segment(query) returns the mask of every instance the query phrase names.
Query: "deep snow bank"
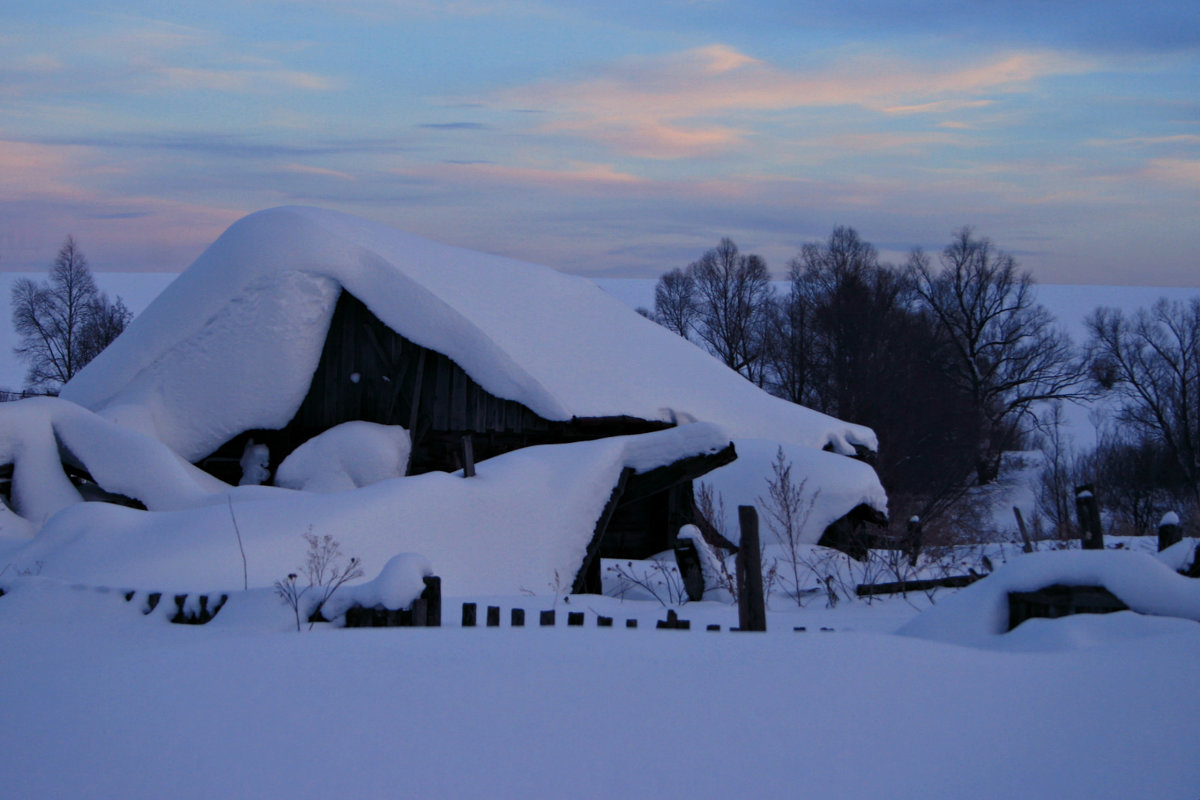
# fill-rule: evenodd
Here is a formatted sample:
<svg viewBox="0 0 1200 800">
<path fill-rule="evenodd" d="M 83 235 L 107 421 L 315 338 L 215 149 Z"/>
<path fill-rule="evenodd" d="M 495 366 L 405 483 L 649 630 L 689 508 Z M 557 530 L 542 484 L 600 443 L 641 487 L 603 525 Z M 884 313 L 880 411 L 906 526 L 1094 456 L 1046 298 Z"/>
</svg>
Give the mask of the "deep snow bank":
<svg viewBox="0 0 1200 800">
<path fill-rule="evenodd" d="M 42 576 L 94 585 L 175 591 L 213 592 L 243 589 L 243 563 L 239 547 L 240 532 L 249 587 L 267 587 L 302 566 L 305 556 L 304 533 L 334 536 L 345 555 L 361 558 L 367 578 L 372 578 L 398 553 L 415 553 L 426 557 L 442 580 L 446 595 L 568 592 L 603 509 L 625 466 L 641 472 L 693 455 L 716 452 L 728 445 L 728 437 L 714 425 L 694 424 L 644 435 L 524 449 L 478 463 L 476 478 L 440 473 L 385 480 L 360 489 L 324 494 L 258 487 L 230 487 L 225 494 L 207 495 L 192 508 L 162 512 L 140 511 L 102 503 L 76 503 L 55 514 L 32 541 L 8 556 L 16 570 L 36 567 Z"/>
</svg>

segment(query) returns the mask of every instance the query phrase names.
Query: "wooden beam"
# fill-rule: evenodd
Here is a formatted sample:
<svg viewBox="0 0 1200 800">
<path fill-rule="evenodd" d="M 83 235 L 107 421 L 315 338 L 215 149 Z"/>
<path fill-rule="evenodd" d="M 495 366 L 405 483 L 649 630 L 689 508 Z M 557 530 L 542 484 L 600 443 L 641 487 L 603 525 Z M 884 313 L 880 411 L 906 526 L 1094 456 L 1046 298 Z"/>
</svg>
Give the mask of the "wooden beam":
<svg viewBox="0 0 1200 800">
<path fill-rule="evenodd" d="M 572 593 L 578 594 L 587 593 L 597 593 L 601 590 L 599 567 L 600 563 L 599 552 L 604 536 L 634 470 L 628 467 L 623 469 L 595 528 L 594 533 L 583 560 L 572 584 Z"/>
<path fill-rule="evenodd" d="M 622 505 L 637 501 L 666 490 L 681 482 L 693 480 L 736 460 L 737 455 L 732 443 L 716 453 L 703 454 L 686 458 L 668 465 L 637 474 L 633 477 L 621 501 Z"/>
</svg>

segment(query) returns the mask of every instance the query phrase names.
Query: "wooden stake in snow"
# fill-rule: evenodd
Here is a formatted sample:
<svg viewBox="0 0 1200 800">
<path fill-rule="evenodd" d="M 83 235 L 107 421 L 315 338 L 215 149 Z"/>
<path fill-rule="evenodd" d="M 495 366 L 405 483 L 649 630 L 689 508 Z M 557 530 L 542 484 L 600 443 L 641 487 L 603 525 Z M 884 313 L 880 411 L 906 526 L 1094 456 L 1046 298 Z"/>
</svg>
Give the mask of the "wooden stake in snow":
<svg viewBox="0 0 1200 800">
<path fill-rule="evenodd" d="M 1034 549 L 1026 528 L 1021 511 L 1018 506 L 1013 506 L 1013 510 L 1022 540 L 1024 553 L 1032 553 Z"/>
<path fill-rule="evenodd" d="M 739 628 L 743 631 L 766 631 L 765 605 L 763 593 L 757 511 L 753 506 L 742 506 L 738 507 L 741 540 L 736 559 L 736 566 L 738 586 Z"/>
</svg>

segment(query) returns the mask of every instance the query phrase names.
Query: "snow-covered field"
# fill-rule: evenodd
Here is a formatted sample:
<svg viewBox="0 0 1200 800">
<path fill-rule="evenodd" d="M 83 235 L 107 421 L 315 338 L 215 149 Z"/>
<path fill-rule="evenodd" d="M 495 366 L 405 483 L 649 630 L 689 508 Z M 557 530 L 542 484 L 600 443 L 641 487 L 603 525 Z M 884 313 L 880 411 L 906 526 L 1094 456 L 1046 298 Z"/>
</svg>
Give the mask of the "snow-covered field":
<svg viewBox="0 0 1200 800">
<path fill-rule="evenodd" d="M 180 626 L 141 613 L 121 597 L 26 577 L 0 601 L 0 682 L 4 723 L 0 730 L 0 772 L 5 797 L 95 797 L 730 798 L 1196 798 L 1200 789 L 1200 695 L 1192 685 L 1200 653 L 1200 623 L 1121 613 L 1030 622 L 986 646 L 964 646 L 894 633 L 919 613 L 907 600 L 844 602 L 830 610 L 817 598 L 803 610 L 773 612 L 767 634 L 728 632 L 737 615 L 728 605 L 705 602 L 681 607 L 691 631 L 656 630 L 651 623 L 665 613 L 657 603 L 582 596 L 557 600 L 558 627 L 507 628 L 507 607 L 549 608 L 551 598 L 479 598 L 505 607 L 504 628 L 461 629 L 451 600 L 442 629 L 291 630 L 290 611 L 266 591 L 242 596 L 206 626 Z M 970 624 L 979 603 L 955 611 L 946 592 L 936 608 Z M 586 627 L 565 627 L 565 611 L 586 610 Z M 594 627 L 596 612 L 615 616 L 616 628 Z M 622 627 L 629 616 L 642 619 L 636 631 Z"/>
</svg>

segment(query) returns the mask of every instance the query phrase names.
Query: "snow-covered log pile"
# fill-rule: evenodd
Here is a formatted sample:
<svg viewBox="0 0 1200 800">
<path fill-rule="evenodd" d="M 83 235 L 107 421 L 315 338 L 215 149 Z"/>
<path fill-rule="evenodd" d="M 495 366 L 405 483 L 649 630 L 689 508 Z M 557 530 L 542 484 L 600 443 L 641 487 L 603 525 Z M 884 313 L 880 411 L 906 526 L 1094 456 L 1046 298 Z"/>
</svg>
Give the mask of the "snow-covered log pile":
<svg viewBox="0 0 1200 800">
<path fill-rule="evenodd" d="M 1000 636 L 1029 634 L 1021 629 L 1041 620 L 1029 620 L 1007 635 L 1009 619 L 1008 593 L 1033 592 L 1055 585 L 1103 587 L 1133 611 L 1146 615 L 1181 618 L 1200 622 L 1200 580 L 1181 576 L 1160 559 L 1147 554 L 1120 550 L 1097 551 L 1054 551 L 1024 555 L 1000 567 L 991 575 L 943 600 L 901 629 L 899 633 L 918 637 L 974 646 L 999 646 Z"/>
</svg>

